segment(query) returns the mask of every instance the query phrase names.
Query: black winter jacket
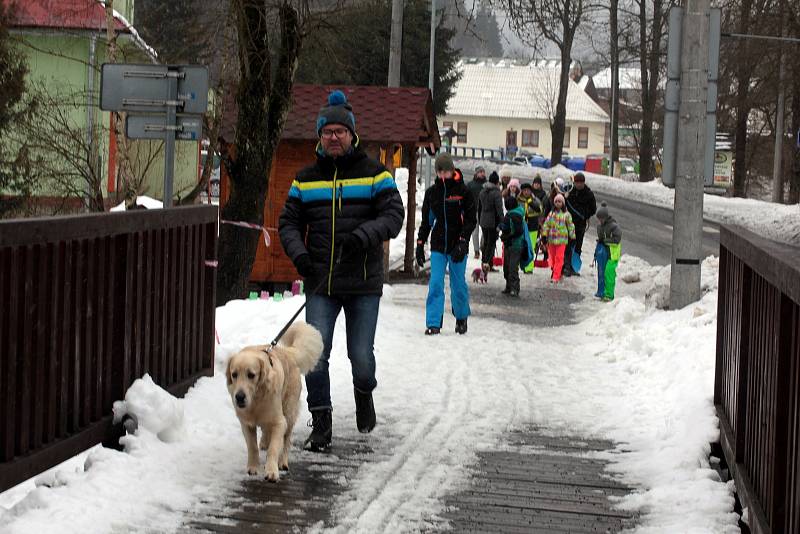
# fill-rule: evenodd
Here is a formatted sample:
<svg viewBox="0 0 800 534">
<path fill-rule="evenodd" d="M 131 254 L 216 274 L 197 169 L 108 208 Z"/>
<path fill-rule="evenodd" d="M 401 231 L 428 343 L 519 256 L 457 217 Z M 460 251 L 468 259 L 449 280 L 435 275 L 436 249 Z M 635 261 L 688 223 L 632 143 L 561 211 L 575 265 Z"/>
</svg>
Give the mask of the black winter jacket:
<svg viewBox="0 0 800 534">
<path fill-rule="evenodd" d="M 438 178 L 435 182 L 425 193 L 422 209 L 422 220 L 418 234 L 418 243 L 427 241 L 429 234 L 431 239 L 431 251 L 449 254 L 460 239 L 468 241 L 476 225 L 476 203 L 470 190 L 463 182 L 460 171 L 456 170 L 456 175 L 453 179 L 444 181 Z"/>
<path fill-rule="evenodd" d="M 480 210 L 480 203 L 479 199 L 481 191 L 484 185 L 487 181 L 485 178 L 481 180 L 474 178 L 466 185 L 472 193 L 473 199 L 476 204 L 476 212 L 479 218 Z"/>
<path fill-rule="evenodd" d="M 566 206 L 572 216 L 573 220 L 576 225 L 581 224 L 586 225 L 591 217 L 597 212 L 596 201 L 594 194 L 588 186 L 584 186 L 583 191 L 573 187 L 566 197 Z"/>
<path fill-rule="evenodd" d="M 393 177 L 384 166 L 367 156 L 356 141 L 353 152 L 335 159 L 318 152 L 316 163 L 301 170 L 292 185 L 279 220 L 279 233 L 282 246 L 293 263 L 306 252 L 310 255 L 315 273 L 306 280 L 306 289 L 310 292 L 325 280 L 319 293 L 330 295 L 363 294 L 382 294 L 384 280 L 383 269 L 383 242 L 398 236 L 404 220 L 404 207 Z M 342 256 L 339 263 L 341 240 L 350 233 L 359 239 L 363 249 L 348 256 Z"/>
<path fill-rule="evenodd" d="M 498 185 L 490 182 L 485 183 L 478 200 L 478 205 L 480 206 L 479 221 L 481 227 L 494 230 L 501 224 L 504 215 L 502 194 Z"/>
</svg>

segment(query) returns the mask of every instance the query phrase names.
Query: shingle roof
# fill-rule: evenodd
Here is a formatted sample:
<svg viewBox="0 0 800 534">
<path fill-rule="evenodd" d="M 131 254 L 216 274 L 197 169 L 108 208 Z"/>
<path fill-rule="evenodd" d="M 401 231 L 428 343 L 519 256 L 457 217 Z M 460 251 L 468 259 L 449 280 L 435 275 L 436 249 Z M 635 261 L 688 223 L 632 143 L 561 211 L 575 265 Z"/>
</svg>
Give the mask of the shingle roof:
<svg viewBox="0 0 800 534">
<path fill-rule="evenodd" d="M 32 28 L 66 32 L 85 31 L 101 32 L 106 30 L 106 19 L 105 6 L 103 0 L 26 0 L 14 3 L 10 0 L 0 0 L 0 4 L 14 7 L 10 12 L 10 27 L 15 28 Z M 135 44 L 141 49 L 155 62 L 157 58 L 157 52 L 143 40 L 136 29 L 119 12 L 113 10 L 115 30 L 122 34 L 129 34 Z"/>
<path fill-rule="evenodd" d="M 7 6 L 12 5 L 13 9 L 10 13 L 12 27 L 49 28 L 61 30 L 105 30 L 106 18 L 104 6 L 96 0 L 24 0 L 20 2 L 13 3 L 9 0 L 0 0 Z M 115 26 L 117 31 L 127 31 L 126 25 L 117 18 Z"/>
<path fill-rule="evenodd" d="M 641 89 L 641 72 L 640 68 L 624 67 L 619 67 L 619 90 L 634 90 Z M 610 67 L 597 73 L 593 78 L 596 88 L 610 90 L 611 86 L 611 70 Z"/>
<path fill-rule="evenodd" d="M 447 114 L 454 115 L 532 119 L 546 119 L 554 112 L 557 100 L 559 69 L 548 66 L 540 66 L 534 63 L 527 65 L 515 65 L 509 62 L 484 61 L 472 64 L 461 63 L 458 67 L 462 73 L 461 79 L 457 82 L 453 96 L 448 103 Z M 574 81 L 569 80 L 566 109 L 566 119 L 573 121 L 598 122 L 609 122 L 609 117 Z"/>
<path fill-rule="evenodd" d="M 433 113 L 432 100 L 428 89 L 403 87 L 397 88 L 366 86 L 327 86 L 295 84 L 292 94 L 293 104 L 282 135 L 283 139 L 317 140 L 316 119 L 320 109 L 326 102 L 328 94 L 336 88 L 343 91 L 352 107 L 356 120 L 356 131 L 362 140 L 373 142 L 417 143 L 427 140 L 421 137 L 423 133 L 427 132 L 426 138 L 438 147 L 440 143 L 436 119 Z"/>
</svg>

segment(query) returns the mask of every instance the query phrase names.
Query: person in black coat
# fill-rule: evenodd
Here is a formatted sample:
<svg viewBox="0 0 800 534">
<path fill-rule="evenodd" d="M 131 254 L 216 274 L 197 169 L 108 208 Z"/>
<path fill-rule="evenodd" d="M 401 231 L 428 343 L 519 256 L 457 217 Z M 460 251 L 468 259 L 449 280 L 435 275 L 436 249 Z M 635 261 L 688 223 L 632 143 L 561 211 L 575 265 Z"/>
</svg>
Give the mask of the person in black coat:
<svg viewBox="0 0 800 534">
<path fill-rule="evenodd" d="M 495 255 L 498 236 L 498 228 L 502 221 L 504 215 L 502 193 L 499 186 L 500 179 L 498 174 L 493 171 L 490 175 L 488 183 L 485 183 L 478 199 L 478 220 L 481 228 L 482 238 L 481 248 L 482 264 L 484 271 L 495 270 L 493 266 L 493 259 Z"/>
<path fill-rule="evenodd" d="M 366 156 L 355 130 L 355 118 L 352 108 L 341 91 L 333 91 L 319 113 L 316 126 L 320 140 L 316 152 L 316 162 L 300 171 L 293 182 L 279 220 L 279 235 L 284 250 L 306 282 L 307 296 L 306 321 L 320 331 L 325 346 L 317 367 L 306 376 L 307 398 L 314 426 L 305 447 L 315 452 L 330 448 L 332 433 L 329 361 L 336 319 L 343 308 L 346 318 L 348 355 L 352 365 L 357 427 L 361 433 L 371 432 L 376 422 L 372 394 L 376 384 L 373 346 L 384 279 L 383 262 L 383 243 L 398 235 L 404 220 L 404 207 L 393 177 L 382 164 Z"/>
<path fill-rule="evenodd" d="M 465 274 L 467 261 L 466 257 L 469 251 L 468 240 L 476 225 L 476 206 L 472 193 L 464 183 L 461 171 L 455 168 L 451 156 L 445 152 L 436 157 L 437 180 L 425 193 L 422 209 L 422 221 L 419 230 L 416 251 L 416 260 L 421 267 L 425 261 L 425 245 L 430 235 L 431 245 L 431 270 L 426 307 L 426 335 L 439 335 L 442 325 L 445 301 L 444 288 L 445 271 L 449 270 L 452 310 L 456 320 L 455 332 L 459 334 L 467 333 L 467 319 L 470 314 L 469 295 Z"/>
<path fill-rule="evenodd" d="M 586 184 L 585 176 L 581 172 L 577 172 L 573 178 L 574 184 L 573 188 L 565 195 L 566 199 L 566 206 L 571 214 L 575 228 L 576 239 L 568 246 L 565 257 L 563 272 L 565 276 L 570 276 L 576 274 L 572 269 L 572 254 L 581 255 L 584 236 L 589 224 L 591 218 L 597 211 L 595 195 Z"/>
<path fill-rule="evenodd" d="M 479 197 L 483 187 L 487 180 L 485 168 L 479 165 L 475 171 L 473 179 L 469 182 L 468 187 L 472 193 L 474 201 L 477 203 L 477 213 L 480 213 L 480 208 Z M 472 241 L 474 254 L 476 259 L 480 259 L 480 230 L 479 225 L 476 225 L 472 235 Z"/>
</svg>

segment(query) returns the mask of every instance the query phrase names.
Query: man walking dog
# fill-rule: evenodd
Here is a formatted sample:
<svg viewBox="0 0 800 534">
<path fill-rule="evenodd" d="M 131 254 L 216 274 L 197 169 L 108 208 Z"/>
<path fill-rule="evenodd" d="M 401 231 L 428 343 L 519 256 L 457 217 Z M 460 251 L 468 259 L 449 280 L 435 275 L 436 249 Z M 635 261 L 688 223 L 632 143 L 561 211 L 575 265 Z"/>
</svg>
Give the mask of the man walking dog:
<svg viewBox="0 0 800 534">
<path fill-rule="evenodd" d="M 376 421 L 372 393 L 377 384 L 375 374 L 374 339 L 384 279 L 383 262 L 383 243 L 399 234 L 404 218 L 404 207 L 392 175 L 378 162 L 368 157 L 362 148 L 356 131 L 353 110 L 342 91 L 333 91 L 319 113 L 316 124 L 319 140 L 315 163 L 301 170 L 291 186 L 279 223 L 279 234 L 284 250 L 306 282 L 307 294 L 306 321 L 320 331 L 325 348 L 317 366 L 306 378 L 308 408 L 312 415 L 312 433 L 306 441 L 306 448 L 313 451 L 327 451 L 332 441 L 332 406 L 330 392 L 329 359 L 336 320 L 341 310 L 345 312 L 348 356 L 351 361 L 358 431 L 366 434 L 374 428 Z"/>
</svg>

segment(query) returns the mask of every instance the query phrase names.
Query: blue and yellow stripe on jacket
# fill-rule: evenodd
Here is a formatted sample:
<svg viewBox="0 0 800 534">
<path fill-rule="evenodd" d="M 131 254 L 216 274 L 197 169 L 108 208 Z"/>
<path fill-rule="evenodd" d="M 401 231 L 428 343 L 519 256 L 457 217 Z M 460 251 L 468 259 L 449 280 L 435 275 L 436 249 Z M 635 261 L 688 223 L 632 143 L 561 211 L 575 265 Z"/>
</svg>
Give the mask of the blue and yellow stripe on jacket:
<svg viewBox="0 0 800 534">
<path fill-rule="evenodd" d="M 329 202 L 333 200 L 334 188 L 335 183 L 336 200 L 357 200 L 371 199 L 384 191 L 397 189 L 393 177 L 388 171 L 384 171 L 373 177 L 345 178 L 338 178 L 334 180 L 321 180 L 301 182 L 296 179 L 293 182 L 289 192 L 289 198 L 295 198 L 305 203 L 325 201 Z"/>
</svg>

